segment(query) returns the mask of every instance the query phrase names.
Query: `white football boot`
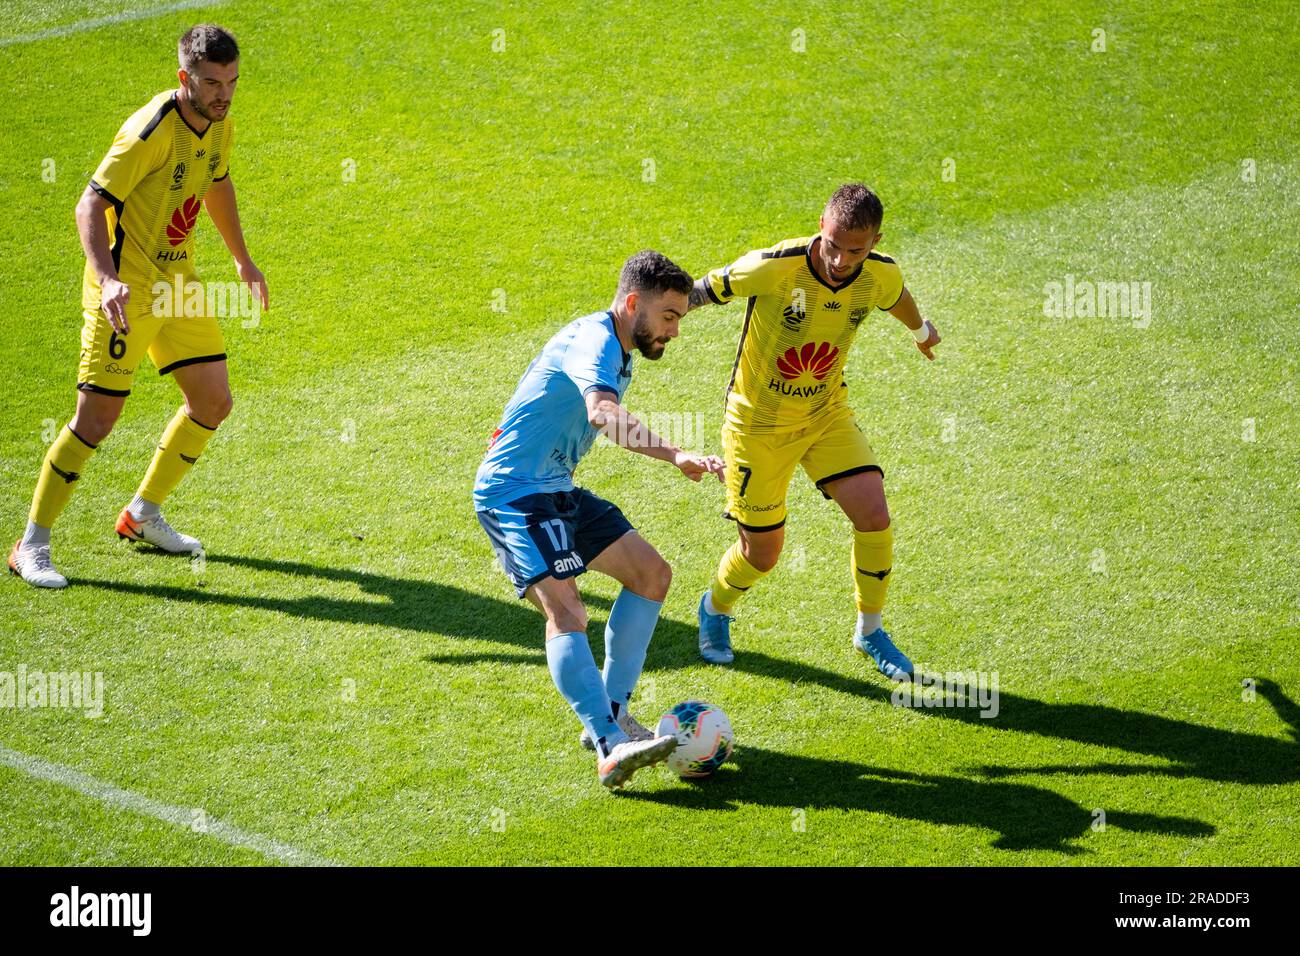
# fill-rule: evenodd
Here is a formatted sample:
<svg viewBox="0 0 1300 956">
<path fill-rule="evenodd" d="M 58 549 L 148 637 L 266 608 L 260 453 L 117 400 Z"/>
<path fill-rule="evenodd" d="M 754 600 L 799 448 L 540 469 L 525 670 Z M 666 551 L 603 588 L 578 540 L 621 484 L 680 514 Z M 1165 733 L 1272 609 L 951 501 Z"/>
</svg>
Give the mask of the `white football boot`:
<svg viewBox="0 0 1300 956">
<path fill-rule="evenodd" d="M 627 740 L 615 745 L 606 757 L 598 757 L 597 768 L 601 784 L 610 789 L 618 789 L 624 786 L 637 770 L 665 761 L 677 747 L 678 742 L 675 736 L 667 735 L 640 741 Z"/>
<path fill-rule="evenodd" d="M 15 543 L 8 559 L 8 565 L 10 572 L 21 577 L 25 581 L 33 586 L 54 589 L 63 588 L 68 585 L 67 579 L 53 567 L 50 555 L 50 545 L 23 547 L 20 540 Z"/>
<path fill-rule="evenodd" d="M 142 541 L 174 554 L 193 553 L 203 550 L 201 544 L 196 538 L 175 531 L 160 513 L 148 519 L 137 520 L 130 514 L 129 509 L 124 509 L 117 520 L 116 531 L 120 538 L 136 541 Z"/>
</svg>

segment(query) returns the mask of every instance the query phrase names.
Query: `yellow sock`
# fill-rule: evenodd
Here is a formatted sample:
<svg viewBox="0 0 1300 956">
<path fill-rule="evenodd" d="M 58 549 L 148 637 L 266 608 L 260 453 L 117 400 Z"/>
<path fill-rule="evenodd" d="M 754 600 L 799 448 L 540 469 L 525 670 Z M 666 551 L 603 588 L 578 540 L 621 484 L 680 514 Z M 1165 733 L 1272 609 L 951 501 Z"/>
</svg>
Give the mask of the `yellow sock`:
<svg viewBox="0 0 1300 956">
<path fill-rule="evenodd" d="M 889 575 L 893 565 L 893 534 L 892 525 L 883 530 L 868 532 L 854 531 L 854 543 L 852 557 L 853 572 L 857 608 L 861 613 L 876 614 L 881 612 L 885 603 Z"/>
<path fill-rule="evenodd" d="M 66 505 L 71 496 L 76 481 L 96 447 L 86 442 L 74 433 L 68 425 L 61 431 L 47 452 L 38 481 L 28 519 L 33 523 L 47 528 L 51 527 Z"/>
<path fill-rule="evenodd" d="M 163 434 L 157 451 L 137 492 L 138 497 L 160 506 L 189 470 L 202 452 L 215 429 L 200 424 L 186 414 L 183 406 L 170 421 Z"/>
<path fill-rule="evenodd" d="M 739 540 L 726 551 L 722 558 L 711 589 L 711 595 L 714 609 L 722 613 L 729 613 L 736 602 L 755 583 L 768 573 L 754 568 L 743 556 Z"/>
</svg>

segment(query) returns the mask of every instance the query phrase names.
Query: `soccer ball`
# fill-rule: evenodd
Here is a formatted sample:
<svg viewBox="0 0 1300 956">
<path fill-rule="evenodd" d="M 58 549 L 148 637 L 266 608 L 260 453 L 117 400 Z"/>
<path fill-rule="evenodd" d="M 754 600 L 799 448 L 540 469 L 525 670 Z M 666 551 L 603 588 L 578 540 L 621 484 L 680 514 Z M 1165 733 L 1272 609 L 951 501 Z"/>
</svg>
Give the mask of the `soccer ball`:
<svg viewBox="0 0 1300 956">
<path fill-rule="evenodd" d="M 674 735 L 679 744 L 667 761 L 669 768 L 683 778 L 701 779 L 713 775 L 732 753 L 734 738 L 729 720 L 720 708 L 702 701 L 690 700 L 678 704 L 660 718 L 657 729 L 657 736 Z"/>
</svg>

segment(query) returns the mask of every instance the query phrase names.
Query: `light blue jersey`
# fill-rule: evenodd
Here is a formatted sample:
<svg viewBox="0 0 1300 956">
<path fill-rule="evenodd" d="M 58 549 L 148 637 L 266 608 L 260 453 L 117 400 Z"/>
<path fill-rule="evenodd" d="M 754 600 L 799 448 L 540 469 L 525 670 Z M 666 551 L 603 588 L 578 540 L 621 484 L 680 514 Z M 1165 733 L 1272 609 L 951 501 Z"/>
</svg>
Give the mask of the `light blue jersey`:
<svg viewBox="0 0 1300 956">
<path fill-rule="evenodd" d="M 589 424 L 585 394 L 594 390 L 616 393 L 620 404 L 631 379 L 632 356 L 624 352 L 616 334 L 613 314 L 605 310 L 575 320 L 553 336 L 523 375 L 492 438 L 487 454 L 478 470 L 474 490 L 475 509 L 479 511 L 500 506 L 530 494 L 574 490 L 573 472 L 599 432 Z"/>
</svg>

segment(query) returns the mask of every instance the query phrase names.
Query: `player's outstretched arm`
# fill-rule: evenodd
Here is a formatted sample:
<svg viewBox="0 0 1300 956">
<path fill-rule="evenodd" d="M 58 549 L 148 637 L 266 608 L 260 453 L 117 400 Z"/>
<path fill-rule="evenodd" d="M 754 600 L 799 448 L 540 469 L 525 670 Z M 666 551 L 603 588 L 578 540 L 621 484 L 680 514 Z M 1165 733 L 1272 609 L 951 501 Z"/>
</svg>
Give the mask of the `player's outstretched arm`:
<svg viewBox="0 0 1300 956">
<path fill-rule="evenodd" d="M 905 286 L 897 303 L 888 311 L 902 322 L 912 333 L 918 348 L 928 360 L 934 360 L 933 348 L 939 344 L 941 339 L 933 324 L 923 319 L 909 290 Z"/>
<path fill-rule="evenodd" d="M 695 281 L 688 297 L 688 312 L 700 306 L 714 304 L 714 299 L 709 295 L 707 275 Z"/>
<path fill-rule="evenodd" d="M 232 177 L 227 176 L 221 180 L 212 183 L 205 197 L 205 205 L 212 220 L 235 261 L 238 277 L 259 297 L 263 310 L 269 310 L 269 293 L 264 275 L 252 261 L 243 236 Z"/>
<path fill-rule="evenodd" d="M 706 474 L 715 474 L 722 482 L 724 466 L 722 459 L 717 456 L 698 456 L 682 451 L 655 434 L 620 405 L 614 392 L 594 390 L 587 393 L 586 400 L 589 423 L 612 441 L 624 448 L 656 459 L 670 462 L 688 478 L 698 482 Z"/>
</svg>

